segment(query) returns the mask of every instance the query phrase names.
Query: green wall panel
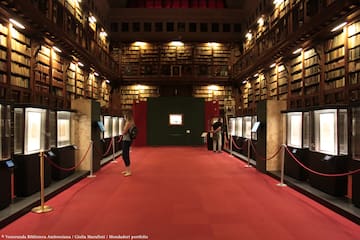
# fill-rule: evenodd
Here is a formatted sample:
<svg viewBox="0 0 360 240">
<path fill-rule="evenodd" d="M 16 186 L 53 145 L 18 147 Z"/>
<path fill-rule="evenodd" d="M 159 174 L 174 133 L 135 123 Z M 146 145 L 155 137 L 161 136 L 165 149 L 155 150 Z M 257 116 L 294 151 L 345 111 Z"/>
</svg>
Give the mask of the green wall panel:
<svg viewBox="0 0 360 240">
<path fill-rule="evenodd" d="M 148 145 L 199 145 L 203 144 L 203 139 L 201 138 L 201 134 L 204 130 L 204 115 L 205 103 L 203 98 L 183 97 L 159 97 L 157 98 L 149 98 L 147 105 L 148 109 L 147 130 L 147 141 Z M 183 125 L 178 125 L 174 126 L 169 124 L 169 114 L 183 114 Z"/>
</svg>

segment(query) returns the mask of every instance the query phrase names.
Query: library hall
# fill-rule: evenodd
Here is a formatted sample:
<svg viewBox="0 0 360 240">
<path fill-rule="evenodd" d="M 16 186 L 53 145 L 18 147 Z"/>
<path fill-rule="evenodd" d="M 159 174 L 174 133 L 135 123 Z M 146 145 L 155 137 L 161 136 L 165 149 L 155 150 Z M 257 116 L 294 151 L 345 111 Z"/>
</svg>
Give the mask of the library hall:
<svg viewBox="0 0 360 240">
<path fill-rule="evenodd" d="M 360 240 L 360 1 L 354 0 L 4 0 L 0 1 L 0 240 L 16 239 L 47 240 L 53 239 L 206 240 L 300 240 L 305 239 Z"/>
</svg>

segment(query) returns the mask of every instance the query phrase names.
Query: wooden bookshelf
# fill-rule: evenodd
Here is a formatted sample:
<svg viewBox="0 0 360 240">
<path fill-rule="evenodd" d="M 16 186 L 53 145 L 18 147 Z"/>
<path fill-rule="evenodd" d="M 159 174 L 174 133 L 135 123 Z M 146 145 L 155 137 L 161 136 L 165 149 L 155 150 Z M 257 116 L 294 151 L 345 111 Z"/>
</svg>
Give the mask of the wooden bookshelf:
<svg viewBox="0 0 360 240">
<path fill-rule="evenodd" d="M 341 31 L 340 33 L 329 39 L 325 43 L 324 51 L 325 53 L 324 79 L 324 88 L 325 94 L 324 99 L 325 103 L 333 103 L 344 100 L 344 96 L 338 93 L 345 87 L 345 42 L 346 35 L 345 31 Z"/>
<path fill-rule="evenodd" d="M 66 87 L 64 80 L 64 73 L 63 69 L 64 63 L 59 54 L 57 54 L 55 50 L 51 49 L 51 65 L 52 87 L 52 91 L 55 95 L 56 96 L 60 97 L 64 97 L 65 93 Z"/>
<path fill-rule="evenodd" d="M 12 28 L 11 35 L 11 39 L 10 43 L 11 53 L 10 60 L 11 58 L 11 77 L 10 81 L 11 85 L 19 87 L 26 89 L 29 89 L 30 85 L 30 67 L 31 53 L 30 38 L 26 37 L 25 35 L 14 28 Z"/>
<path fill-rule="evenodd" d="M 0 83 L 6 84 L 7 82 L 8 62 L 8 47 L 7 43 L 8 37 L 8 27 L 4 24 L 0 23 Z"/>
<path fill-rule="evenodd" d="M 274 68 L 271 68 L 269 73 L 268 88 L 268 97 L 271 99 L 276 99 L 277 97 L 277 67 L 272 67 Z"/>
<path fill-rule="evenodd" d="M 360 99 L 360 21 L 358 21 L 348 26 L 348 60 L 347 58 L 348 64 L 348 72 L 349 92 L 349 97 L 351 101 L 355 101 Z"/>
<path fill-rule="evenodd" d="M 291 77 L 290 86 L 290 92 L 291 96 L 299 96 L 303 95 L 303 90 L 302 92 L 303 84 L 303 54 L 301 53 L 300 53 L 294 57 L 294 58 L 290 60 L 290 79 Z"/>
<path fill-rule="evenodd" d="M 310 48 L 303 52 L 304 56 L 303 62 L 304 68 L 304 94 L 307 95 L 317 94 L 319 92 L 319 88 L 321 77 L 320 72 L 320 59 L 318 54 L 314 48 Z"/>
<path fill-rule="evenodd" d="M 288 74 L 285 65 L 282 64 L 278 66 L 277 71 L 278 71 L 277 75 L 278 99 L 281 100 L 285 100 L 287 99 L 288 91 Z"/>
</svg>

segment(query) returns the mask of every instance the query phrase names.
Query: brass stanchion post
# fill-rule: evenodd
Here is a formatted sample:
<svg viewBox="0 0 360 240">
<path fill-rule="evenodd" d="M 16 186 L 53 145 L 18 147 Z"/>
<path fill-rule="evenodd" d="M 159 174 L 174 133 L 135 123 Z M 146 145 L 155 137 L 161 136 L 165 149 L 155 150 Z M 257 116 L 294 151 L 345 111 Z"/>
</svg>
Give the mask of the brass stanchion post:
<svg viewBox="0 0 360 240">
<path fill-rule="evenodd" d="M 112 154 L 113 160 L 112 158 L 112 163 L 117 163 L 116 159 L 115 158 L 115 139 L 113 135 L 112 140 Z"/>
<path fill-rule="evenodd" d="M 281 159 L 281 178 L 280 183 L 277 184 L 277 186 L 285 187 L 287 185 L 285 184 L 284 183 L 284 163 L 285 155 L 284 157 L 285 153 L 285 144 L 282 144 L 281 146 L 282 150 Z"/>
<path fill-rule="evenodd" d="M 44 205 L 44 152 L 42 151 L 39 156 L 40 156 L 40 191 L 40 195 L 41 205 L 32 209 L 32 212 L 37 213 L 44 213 L 49 212 L 53 210 L 52 207 Z"/>
<path fill-rule="evenodd" d="M 91 147 L 90 145 L 90 152 L 89 150 L 90 154 L 90 176 L 89 174 L 88 178 L 92 178 L 97 176 L 93 174 L 93 150 L 94 144 L 93 146 L 93 141 L 91 141 L 90 143 Z"/>
<path fill-rule="evenodd" d="M 244 167 L 249 168 L 253 167 L 250 165 L 250 156 L 251 144 L 251 140 L 249 139 L 247 139 L 247 144 L 248 142 L 247 149 L 247 165 Z"/>
</svg>

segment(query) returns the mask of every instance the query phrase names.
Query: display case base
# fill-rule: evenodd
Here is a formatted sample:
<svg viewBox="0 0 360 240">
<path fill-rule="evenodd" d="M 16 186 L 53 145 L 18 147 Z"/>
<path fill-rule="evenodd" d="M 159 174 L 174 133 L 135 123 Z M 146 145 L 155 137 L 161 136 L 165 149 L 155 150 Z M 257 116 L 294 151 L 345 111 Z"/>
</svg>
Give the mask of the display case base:
<svg viewBox="0 0 360 240">
<path fill-rule="evenodd" d="M 3 209 L 7 207 L 11 202 L 11 171 L 6 164 L 6 161 L 0 161 L 0 205 L 0 209 Z"/>
<path fill-rule="evenodd" d="M 40 191 L 40 160 L 39 153 L 36 153 L 27 155 L 18 154 L 14 155 L 14 162 L 16 167 L 14 168 L 15 192 L 16 196 L 21 197 L 25 197 Z M 46 187 L 51 184 L 51 167 L 50 163 L 46 160 L 44 160 L 44 186 Z"/>
<path fill-rule="evenodd" d="M 58 148 L 54 148 L 50 150 L 56 155 L 52 158 L 52 161 L 58 166 L 52 166 L 52 179 L 55 180 L 60 180 L 65 178 L 69 176 L 74 173 L 75 169 L 71 169 L 75 166 L 75 150 L 73 146 L 69 146 Z"/>
<path fill-rule="evenodd" d="M 357 173 L 352 175 L 352 202 L 355 206 L 360 208 L 360 172 Z M 354 170 L 360 169 L 360 161 L 358 160 L 351 160 L 351 169 Z"/>
<path fill-rule="evenodd" d="M 303 181 L 307 180 L 308 176 L 308 171 L 303 168 L 296 160 L 291 157 L 287 151 L 285 151 L 284 160 L 285 161 L 284 168 L 284 174 L 298 180 Z M 290 147 L 288 146 L 289 151 L 296 157 L 296 159 L 306 166 L 308 166 L 308 156 L 309 150 L 307 149 L 301 149 Z"/>
<path fill-rule="evenodd" d="M 308 156 L 309 160 L 309 166 L 312 170 L 323 173 L 328 174 L 345 173 L 349 170 L 347 168 L 348 160 L 348 156 L 327 156 L 326 154 L 315 152 L 310 151 Z M 321 176 L 317 174 L 313 173 L 309 173 L 309 183 L 314 187 L 326 193 L 336 196 L 342 196 L 346 195 L 347 191 L 347 177 L 345 176 L 338 177 L 328 176 Z"/>
</svg>

